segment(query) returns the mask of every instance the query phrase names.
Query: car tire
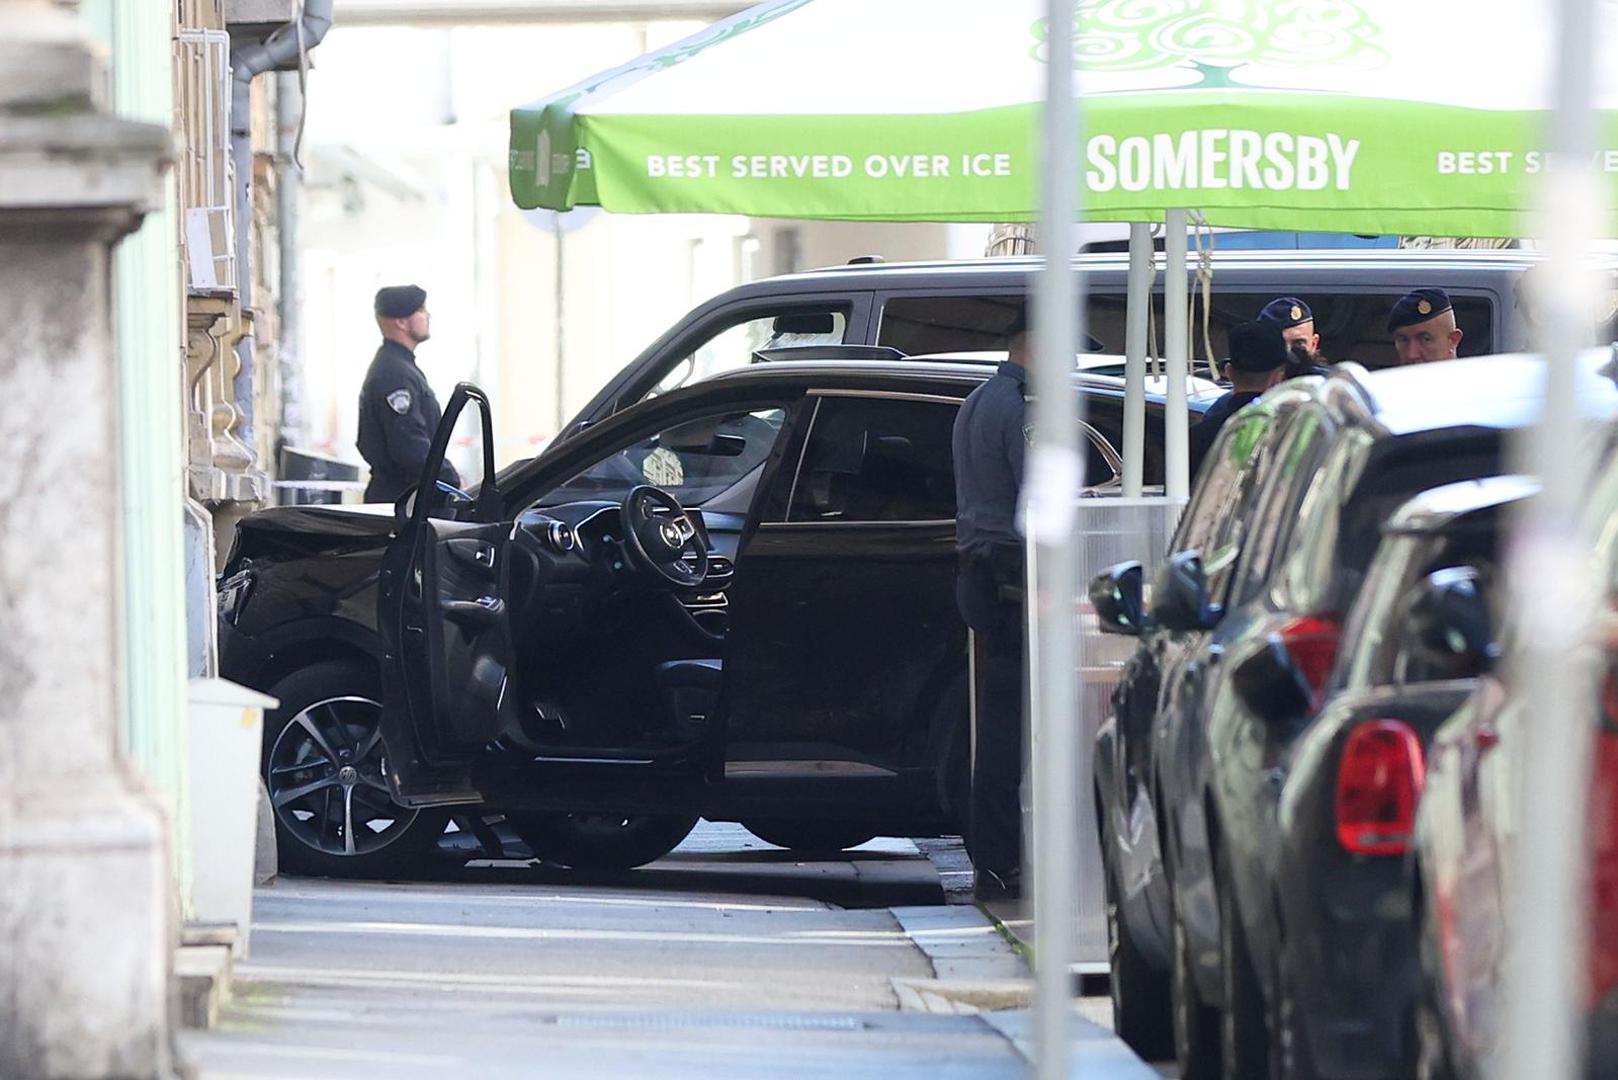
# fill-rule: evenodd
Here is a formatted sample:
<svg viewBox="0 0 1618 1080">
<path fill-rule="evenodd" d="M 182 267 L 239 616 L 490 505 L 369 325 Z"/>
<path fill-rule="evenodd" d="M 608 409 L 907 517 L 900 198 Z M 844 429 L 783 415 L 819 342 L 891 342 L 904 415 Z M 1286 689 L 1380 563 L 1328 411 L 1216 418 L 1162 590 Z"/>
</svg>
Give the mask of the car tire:
<svg viewBox="0 0 1618 1080">
<path fill-rule="evenodd" d="M 784 819 L 771 819 L 759 821 L 747 821 L 742 823 L 753 835 L 769 844 L 802 854 L 834 854 L 866 843 L 878 834 L 869 828 L 855 824 Z"/>
<path fill-rule="evenodd" d="M 1174 1052 L 1182 1080 L 1217 1080 L 1220 1074 L 1221 1055 L 1219 1043 L 1220 1025 L 1218 1012 L 1202 1002 L 1195 980 L 1189 938 L 1178 901 L 1171 900 L 1172 945 L 1170 981 Z"/>
<path fill-rule="evenodd" d="M 1109 951 L 1109 987 L 1115 1033 L 1143 1059 L 1151 1062 L 1167 1060 L 1175 1056 L 1175 1029 L 1170 975 L 1153 967 L 1138 947 L 1118 907 L 1119 892 L 1110 859 L 1104 858 L 1104 889 Z"/>
<path fill-rule="evenodd" d="M 638 815 L 525 811 L 507 814 L 507 821 L 538 858 L 578 870 L 627 870 L 655 861 L 676 848 L 694 828 L 699 818 L 694 815 Z"/>
<path fill-rule="evenodd" d="M 1269 1058 L 1271 1080 L 1314 1080 L 1317 1075 L 1310 1052 L 1304 1017 L 1297 1002 L 1293 972 L 1297 969 L 1292 963 L 1287 949 L 1282 946 L 1274 977 L 1274 1003 L 1269 1015 L 1268 1025 L 1270 1036 Z"/>
<path fill-rule="evenodd" d="M 384 751 L 380 741 L 381 694 L 378 672 L 374 664 L 343 660 L 314 664 L 285 675 L 267 691 L 281 703 L 265 717 L 261 766 L 274 814 L 279 867 L 289 873 L 338 877 L 400 876 L 420 866 L 442 837 L 449 817 L 447 810 L 402 808 L 392 801 L 380 768 Z"/>
<path fill-rule="evenodd" d="M 1216 878 L 1220 925 L 1221 980 L 1224 998 L 1221 1014 L 1221 1075 L 1224 1080 L 1248 1080 L 1269 1075 L 1269 1037 L 1263 993 L 1254 970 L 1243 926 L 1236 905 L 1230 879 L 1221 860 Z"/>
</svg>

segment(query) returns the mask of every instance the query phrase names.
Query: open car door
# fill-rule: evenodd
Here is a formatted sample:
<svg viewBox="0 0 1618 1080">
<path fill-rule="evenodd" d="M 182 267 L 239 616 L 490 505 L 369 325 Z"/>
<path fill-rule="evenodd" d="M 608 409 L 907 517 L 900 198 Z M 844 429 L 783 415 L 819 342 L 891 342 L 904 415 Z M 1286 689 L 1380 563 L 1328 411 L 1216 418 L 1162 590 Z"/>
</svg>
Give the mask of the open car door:
<svg viewBox="0 0 1618 1080">
<path fill-rule="evenodd" d="M 513 652 L 507 605 L 509 522 L 500 521 L 501 503 L 495 487 L 490 407 L 486 395 L 472 384 L 460 383 L 450 398 L 432 443 L 419 486 L 401 499 L 396 510 L 398 526 L 383 562 L 378 591 L 378 626 L 384 645 L 382 734 L 386 750 L 385 773 L 395 800 L 409 807 L 481 801 L 470 772 L 481 751 L 504 727 L 508 678 Z M 461 412 L 469 401 L 476 402 L 481 414 L 483 482 L 475 500 L 439 480 L 446 450 Z"/>
</svg>

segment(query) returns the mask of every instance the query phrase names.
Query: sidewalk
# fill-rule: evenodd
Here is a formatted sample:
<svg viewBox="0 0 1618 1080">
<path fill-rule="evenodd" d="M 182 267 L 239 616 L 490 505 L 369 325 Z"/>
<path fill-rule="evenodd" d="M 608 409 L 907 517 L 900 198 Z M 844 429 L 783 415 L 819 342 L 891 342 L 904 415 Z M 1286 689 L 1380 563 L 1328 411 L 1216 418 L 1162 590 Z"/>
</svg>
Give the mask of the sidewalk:
<svg viewBox="0 0 1618 1080">
<path fill-rule="evenodd" d="M 975 906 L 944 906 L 938 875 L 912 843 L 891 840 L 834 861 L 808 862 L 750 840 L 740 829 L 706 825 L 686 846 L 648 869 L 590 885 L 521 863 L 483 863 L 442 881 L 401 884 L 287 879 L 256 894 L 252 957 L 235 968 L 235 994 L 214 1031 L 185 1033 L 181 1048 L 199 1076 L 397 1077 L 655 1076 L 712 1080 L 724 1076 L 825 1076 L 828 1080 L 1024 1076 L 1026 1014 L 982 1011 L 1027 1001 L 1027 968 Z M 1117 1057 L 1122 1046 L 1100 1027 L 1083 1023 L 1078 1033 L 1086 1080 L 1129 1080 L 1156 1075 Z"/>
</svg>

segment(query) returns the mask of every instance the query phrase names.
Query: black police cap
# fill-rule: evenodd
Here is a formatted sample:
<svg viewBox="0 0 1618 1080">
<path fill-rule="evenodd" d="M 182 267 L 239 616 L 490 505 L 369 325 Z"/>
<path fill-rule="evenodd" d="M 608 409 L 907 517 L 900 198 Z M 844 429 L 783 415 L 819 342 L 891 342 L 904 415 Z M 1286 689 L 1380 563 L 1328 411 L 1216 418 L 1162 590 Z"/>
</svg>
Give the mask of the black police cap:
<svg viewBox="0 0 1618 1080">
<path fill-rule="evenodd" d="M 1290 354 L 1278 326 L 1271 321 L 1255 320 L 1234 325 L 1228 332 L 1229 362 L 1240 371 L 1257 374 L 1273 371 L 1286 365 Z"/>
<path fill-rule="evenodd" d="M 374 309 L 377 316 L 388 318 L 407 318 L 423 308 L 425 304 L 426 291 L 415 285 L 397 286 L 383 287 L 377 291 L 374 303 Z"/>
<path fill-rule="evenodd" d="M 1306 303 L 1297 297 L 1284 296 L 1275 299 L 1264 306 L 1257 315 L 1258 320 L 1272 323 L 1282 329 L 1294 327 L 1313 320 L 1312 311 Z"/>
<path fill-rule="evenodd" d="M 1401 297 L 1391 308 L 1387 323 L 1387 330 L 1391 333 L 1400 328 L 1424 322 L 1452 309 L 1452 304 L 1446 292 L 1439 288 L 1418 288 Z"/>
</svg>

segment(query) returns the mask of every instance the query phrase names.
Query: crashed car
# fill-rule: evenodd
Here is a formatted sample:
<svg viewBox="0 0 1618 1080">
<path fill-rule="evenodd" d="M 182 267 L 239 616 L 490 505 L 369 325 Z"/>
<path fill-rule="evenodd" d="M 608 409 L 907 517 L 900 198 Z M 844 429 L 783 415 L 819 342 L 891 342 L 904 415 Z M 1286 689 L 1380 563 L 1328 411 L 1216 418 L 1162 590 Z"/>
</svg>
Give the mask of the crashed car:
<svg viewBox="0 0 1618 1080">
<path fill-rule="evenodd" d="M 425 476 L 433 477 L 459 423 L 480 415 L 484 484 L 467 493 L 429 484 L 392 507 L 284 507 L 253 514 L 240 524 L 220 589 L 222 673 L 280 699 L 266 725 L 263 763 L 286 867 L 332 874 L 395 872 L 436 842 L 452 806 L 498 810 L 541 858 L 577 868 L 624 868 L 654 860 L 678 844 L 699 817 L 741 822 L 766 841 L 796 850 L 837 851 L 876 836 L 954 833 L 969 768 L 966 630 L 955 609 L 954 486 L 949 436 L 959 404 L 994 371 L 993 365 L 908 359 L 762 362 L 659 395 L 608 418 L 539 458 L 495 475 L 487 399 L 464 383 L 448 400 Z M 1088 495 L 1119 491 L 1125 387 L 1117 377 L 1074 375 L 1085 403 Z M 1146 482 L 1161 483 L 1162 399 L 1148 394 Z"/>
</svg>

